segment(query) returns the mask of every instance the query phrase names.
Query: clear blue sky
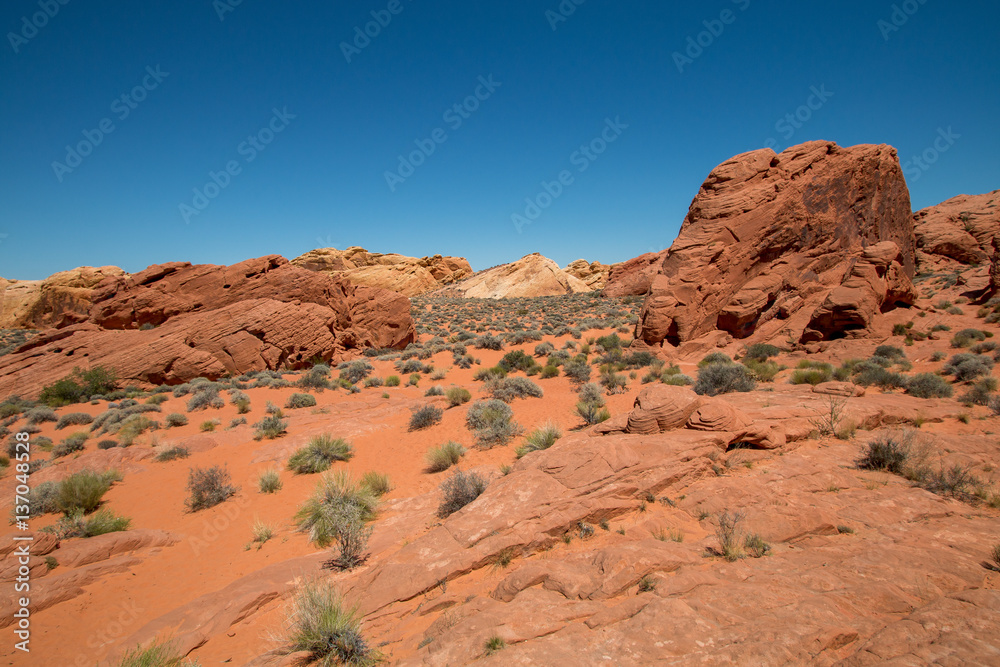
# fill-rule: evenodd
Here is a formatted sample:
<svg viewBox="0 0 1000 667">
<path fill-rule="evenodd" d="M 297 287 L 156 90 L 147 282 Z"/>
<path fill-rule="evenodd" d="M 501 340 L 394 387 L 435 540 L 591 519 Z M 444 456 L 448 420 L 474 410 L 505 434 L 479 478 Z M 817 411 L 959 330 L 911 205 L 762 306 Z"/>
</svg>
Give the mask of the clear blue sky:
<svg viewBox="0 0 1000 667">
<path fill-rule="evenodd" d="M 894 3 L 855 0 L 817 3 L 716 0 L 711 2 L 621 2 L 586 0 L 564 21 L 554 21 L 560 0 L 487 2 L 398 0 L 401 10 L 347 61 L 343 48 L 390 0 L 276 3 L 259 0 L 182 0 L 154 3 L 40 0 L 59 12 L 24 27 L 40 9 L 39 0 L 8 0 L 0 10 L 0 82 L 0 276 L 33 280 L 78 265 L 116 264 L 132 272 L 166 260 L 224 264 L 275 252 L 291 258 L 315 247 L 360 245 L 374 251 L 467 256 L 477 270 L 538 251 L 563 264 L 578 258 L 614 262 L 669 246 L 705 175 L 721 160 L 771 143 L 779 148 L 811 139 L 895 145 L 905 161 L 933 147 L 940 128 L 956 134 L 935 162 L 908 179 L 915 210 L 960 193 L 980 193 L 1000 188 L 1000 6 L 995 2 L 910 0 L 890 33 Z M 438 129 L 448 138 L 393 191 L 384 174 Z M 565 169 L 573 179 L 533 223 L 516 230 L 511 219 Z M 232 161 L 237 175 L 186 223 L 179 206 L 196 204 L 194 193 Z M 608 118 L 629 127 L 604 133 L 614 139 L 594 161 L 574 152 L 602 135 Z M 97 137 L 102 125 L 114 128 L 71 170 L 66 148 Z M 674 56 L 706 30 L 705 21 L 720 34 L 700 36 L 706 47 L 680 70 Z M 776 124 L 810 100 L 816 108 L 799 128 Z M 444 113 L 478 91 L 484 98 L 467 118 Z M 244 141 L 261 131 L 270 142 L 259 151 Z M 501 85 L 490 93 L 477 80 L 491 77 Z M 825 86 L 824 101 L 809 97 Z M 274 120 L 274 109 L 294 117 Z"/>
</svg>

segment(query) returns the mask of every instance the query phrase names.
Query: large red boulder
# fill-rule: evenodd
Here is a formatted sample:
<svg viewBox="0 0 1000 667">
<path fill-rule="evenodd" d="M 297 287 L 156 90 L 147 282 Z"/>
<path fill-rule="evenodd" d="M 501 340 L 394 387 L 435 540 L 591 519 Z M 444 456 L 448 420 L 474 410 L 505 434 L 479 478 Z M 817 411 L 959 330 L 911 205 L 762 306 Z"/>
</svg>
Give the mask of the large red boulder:
<svg viewBox="0 0 1000 667">
<path fill-rule="evenodd" d="M 831 142 L 817 141 L 790 148 L 778 155 L 768 148 L 733 157 L 713 170 L 692 203 L 679 234 L 654 277 L 636 328 L 636 339 L 650 345 L 679 344 L 720 328 L 736 338 L 747 338 L 771 320 L 789 320 L 783 333 L 813 340 L 846 335 L 863 335 L 875 313 L 912 301 L 915 248 L 908 190 L 894 149 L 884 145 L 862 145 L 844 149 Z"/>
<path fill-rule="evenodd" d="M 199 376 L 213 378 L 228 374 L 237 375 L 256 370 L 303 367 L 316 358 L 339 362 L 366 348 L 403 348 L 416 338 L 408 298 L 383 289 L 360 287 L 292 265 L 280 256 L 267 256 L 226 267 L 177 263 L 154 266 L 131 276 L 106 278 L 92 291 L 93 304 L 88 322 L 46 331 L 11 354 L 0 358 L 0 394 L 34 395 L 46 385 L 70 373 L 74 367 L 104 366 L 113 369 L 122 381 L 155 384 L 184 382 Z"/>
<path fill-rule="evenodd" d="M 913 214 L 917 246 L 920 258 L 926 261 L 948 258 L 965 264 L 986 262 L 993 254 L 993 239 L 1000 234 L 1000 190 L 980 195 L 959 195 L 937 205 L 923 209 Z"/>
</svg>

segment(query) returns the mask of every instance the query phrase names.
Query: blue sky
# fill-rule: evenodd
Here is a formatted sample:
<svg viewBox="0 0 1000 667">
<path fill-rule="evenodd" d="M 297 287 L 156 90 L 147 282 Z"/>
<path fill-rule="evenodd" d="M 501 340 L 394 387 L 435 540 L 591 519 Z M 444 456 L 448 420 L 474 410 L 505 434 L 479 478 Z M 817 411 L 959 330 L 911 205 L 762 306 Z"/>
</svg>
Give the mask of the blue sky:
<svg viewBox="0 0 1000 667">
<path fill-rule="evenodd" d="M 259 0 L 182 0 L 154 5 L 109 1 L 10 0 L 0 10 L 0 82 L 0 276 L 32 280 L 74 266 L 116 264 L 132 272 L 165 261 L 226 264 L 274 252 L 290 258 L 316 247 L 361 245 L 373 251 L 466 256 L 477 270 L 538 251 L 563 264 L 578 258 L 615 262 L 670 245 L 699 186 L 713 167 L 732 155 L 770 145 L 779 149 L 812 139 L 895 145 L 904 164 L 935 146 L 940 131 L 951 135 L 932 165 L 908 162 L 908 181 L 915 210 L 960 194 L 1000 189 L 1000 39 L 1000 5 L 994 2 L 908 2 L 765 3 L 761 0 L 627 3 L 597 0 L 477 2 L 400 0 L 270 3 Z M 525 199 L 547 206 L 532 211 Z"/>
</svg>

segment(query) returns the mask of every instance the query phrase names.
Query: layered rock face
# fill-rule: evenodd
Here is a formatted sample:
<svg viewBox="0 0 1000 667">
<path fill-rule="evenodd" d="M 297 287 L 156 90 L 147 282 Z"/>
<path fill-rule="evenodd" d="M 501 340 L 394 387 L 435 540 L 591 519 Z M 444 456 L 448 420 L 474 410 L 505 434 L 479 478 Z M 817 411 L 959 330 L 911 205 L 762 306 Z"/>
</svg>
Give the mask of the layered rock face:
<svg viewBox="0 0 1000 667">
<path fill-rule="evenodd" d="M 356 286 L 291 265 L 280 256 L 269 256 L 226 267 L 175 263 L 154 266 L 131 276 L 106 278 L 93 290 L 91 314 L 86 322 L 46 331 L 15 352 L 0 358 L 0 396 L 15 392 L 29 396 L 78 367 L 103 365 L 115 370 L 120 380 L 155 384 L 184 382 L 194 378 L 306 365 L 316 358 L 338 362 L 361 348 L 402 348 L 415 339 L 415 330 L 409 312 L 409 299 L 387 290 Z"/>
<path fill-rule="evenodd" d="M 351 247 L 343 251 L 332 248 L 319 249 L 311 251 L 291 260 L 291 264 L 310 270 L 345 279 L 353 284 L 388 289 L 407 296 L 416 296 L 459 281 L 474 274 L 466 258 L 437 256 L 414 258 L 396 254 L 371 253 L 361 247 Z"/>
<path fill-rule="evenodd" d="M 593 291 L 584 281 L 564 271 L 553 261 L 537 253 L 532 253 L 515 262 L 494 267 L 478 273 L 456 284 L 433 293 L 436 296 L 493 299 L 527 297 L 556 296 Z"/>
<path fill-rule="evenodd" d="M 959 195 L 937 205 L 917 212 L 913 215 L 918 255 L 921 262 L 932 262 L 942 257 L 951 259 L 965 264 L 987 262 L 993 254 L 993 242 L 1000 232 L 1000 190 L 981 195 Z"/>
<path fill-rule="evenodd" d="M 655 276 L 659 274 L 668 251 L 664 250 L 658 253 L 647 253 L 619 264 L 614 265 L 610 268 L 608 280 L 602 292 L 602 296 L 609 297 L 640 296 L 648 292 Z"/>
<path fill-rule="evenodd" d="M 0 329 L 42 329 L 86 321 L 92 302 L 92 289 L 107 277 L 123 276 L 125 271 L 115 266 L 93 267 L 86 266 L 54 274 L 41 281 L 21 281 L 0 279 Z"/>
<path fill-rule="evenodd" d="M 790 148 L 777 155 L 768 148 L 737 156 L 715 168 L 692 203 L 678 236 L 652 280 L 636 329 L 636 338 L 650 345 L 679 344 L 720 328 L 737 338 L 747 338 L 772 319 L 788 320 L 783 329 L 805 341 L 864 335 L 878 312 L 912 302 L 915 249 L 909 195 L 895 150 L 886 145 L 865 145 L 843 148 L 831 142 L 816 141 Z"/>
<path fill-rule="evenodd" d="M 609 274 L 613 267 L 599 262 L 588 262 L 582 258 L 571 263 L 565 267 L 564 271 L 569 274 L 581 280 L 593 291 L 599 291 L 603 289 L 607 283 Z"/>
</svg>

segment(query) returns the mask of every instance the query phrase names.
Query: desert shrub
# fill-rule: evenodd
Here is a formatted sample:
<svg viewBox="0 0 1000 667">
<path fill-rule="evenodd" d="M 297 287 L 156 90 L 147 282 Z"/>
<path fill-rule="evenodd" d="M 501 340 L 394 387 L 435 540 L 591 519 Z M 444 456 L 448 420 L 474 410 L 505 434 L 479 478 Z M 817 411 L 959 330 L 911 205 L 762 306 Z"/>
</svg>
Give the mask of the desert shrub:
<svg viewBox="0 0 1000 667">
<path fill-rule="evenodd" d="M 798 367 L 793 373 L 790 379 L 790 384 L 809 384 L 814 386 L 818 384 L 830 381 L 832 379 L 833 369 L 831 365 L 826 363 L 803 360 Z"/>
<path fill-rule="evenodd" d="M 508 352 L 499 363 L 498 366 L 509 372 L 520 370 L 525 371 L 535 366 L 536 362 L 531 356 L 520 350 Z"/>
<path fill-rule="evenodd" d="M 743 545 L 743 533 L 741 525 L 745 516 L 743 512 L 732 513 L 725 511 L 718 516 L 717 522 L 716 535 L 719 544 L 718 553 L 728 561 L 732 562 L 744 557 Z"/>
<path fill-rule="evenodd" d="M 467 450 L 460 444 L 454 441 L 450 441 L 440 446 L 431 449 L 427 452 L 426 459 L 426 471 L 430 473 L 435 473 L 443 471 L 458 463 Z"/>
<path fill-rule="evenodd" d="M 443 415 L 443 409 L 433 405 L 428 405 L 420 408 L 413 412 L 408 427 L 410 431 L 422 430 L 435 425 L 441 422 Z"/>
<path fill-rule="evenodd" d="M 298 591 L 287 612 L 289 631 L 285 653 L 301 652 L 308 655 L 308 661 L 328 667 L 335 665 L 350 665 L 367 667 L 380 662 L 380 654 L 367 641 L 361 631 L 361 617 L 356 607 L 349 607 L 330 581 L 306 581 Z"/>
<path fill-rule="evenodd" d="M 336 461 L 349 461 L 354 455 L 353 448 L 350 443 L 342 438 L 335 438 L 327 433 L 312 437 L 308 445 L 296 451 L 289 459 L 287 463 L 288 469 L 299 474 L 313 474 L 325 471 Z"/>
<path fill-rule="evenodd" d="M 658 362 L 656 356 L 648 351 L 642 350 L 626 355 L 622 360 L 627 369 L 635 369 L 644 368 L 653 365 Z"/>
<path fill-rule="evenodd" d="M 683 374 L 679 374 L 675 375 L 665 375 L 661 376 L 661 382 L 667 385 L 676 386 L 686 386 L 694 384 L 694 380 Z"/>
<path fill-rule="evenodd" d="M 99 450 L 105 450 L 117 447 L 118 445 L 117 441 L 109 439 L 99 441 L 97 446 Z"/>
<path fill-rule="evenodd" d="M 276 439 L 285 433 L 287 428 L 287 422 L 281 418 L 278 414 L 272 414 L 266 416 L 261 420 L 253 425 L 254 429 L 254 436 L 255 440 L 270 439 Z"/>
<path fill-rule="evenodd" d="M 82 370 L 76 367 L 71 374 L 42 389 L 39 397 L 39 401 L 52 407 L 59 407 L 88 400 L 90 396 L 110 394 L 117 388 L 117 381 L 114 371 L 98 366 L 88 370 Z"/>
<path fill-rule="evenodd" d="M 589 364 L 583 359 L 575 358 L 564 364 L 563 371 L 564 375 L 568 377 L 573 384 L 583 384 L 589 382 L 592 370 Z"/>
<path fill-rule="evenodd" d="M 339 365 L 339 379 L 346 380 L 352 384 L 356 384 L 367 378 L 374 370 L 374 367 L 366 361 L 361 360 Z"/>
<path fill-rule="evenodd" d="M 534 355 L 537 357 L 541 357 L 546 356 L 555 352 L 555 347 L 552 343 L 548 342 L 544 342 L 537 345 L 534 349 Z"/>
<path fill-rule="evenodd" d="M 26 411 L 25 417 L 28 425 L 34 425 L 47 422 L 58 422 L 58 418 L 56 414 L 50 407 L 40 406 Z"/>
<path fill-rule="evenodd" d="M 699 369 L 697 381 L 693 390 L 700 395 L 716 396 L 716 395 L 734 392 L 750 392 L 756 387 L 756 381 L 750 371 L 744 366 L 731 363 L 712 363 Z"/>
<path fill-rule="evenodd" d="M 492 398 L 508 403 L 516 399 L 532 397 L 541 398 L 544 391 L 536 384 L 527 378 L 519 377 L 495 378 L 486 382 L 485 389 Z"/>
<path fill-rule="evenodd" d="M 988 405 L 992 394 L 996 391 L 998 383 L 996 378 L 990 377 L 986 377 L 977 381 L 970 387 L 968 391 L 959 398 L 960 403 L 984 406 Z"/>
<path fill-rule="evenodd" d="M 168 398 L 165 394 L 159 393 L 149 397 L 145 402 L 146 404 L 155 405 L 160 405 L 168 400 Z"/>
<path fill-rule="evenodd" d="M 280 478 L 280 472 L 275 468 L 271 468 L 264 471 L 258 476 L 257 480 L 258 492 L 268 494 L 275 493 L 282 488 L 282 482 Z"/>
<path fill-rule="evenodd" d="M 444 389 L 438 385 L 435 385 L 427 390 L 424 395 L 426 397 L 444 396 Z"/>
<path fill-rule="evenodd" d="M 981 342 L 974 345 L 970 348 L 970 352 L 977 354 L 982 354 L 995 351 L 999 345 L 991 340 L 987 342 Z"/>
<path fill-rule="evenodd" d="M 77 510 L 63 517 L 55 524 L 41 529 L 41 531 L 53 534 L 59 539 L 65 539 L 75 537 L 85 538 L 115 532 L 127 530 L 131 523 L 131 519 L 115 515 L 109 510 L 105 508 L 97 511 L 89 517 L 85 517 L 83 511 Z"/>
<path fill-rule="evenodd" d="M 118 667 L 199 667 L 198 663 L 184 660 L 174 642 L 166 640 L 156 640 L 145 648 L 138 646 L 125 652 Z"/>
<path fill-rule="evenodd" d="M 499 351 L 503 349 L 503 341 L 499 338 L 490 334 L 486 334 L 476 338 L 473 342 L 473 344 L 476 349 L 484 349 L 496 351 Z"/>
<path fill-rule="evenodd" d="M 75 452 L 82 451 L 85 443 L 89 436 L 86 432 L 77 432 L 66 438 L 52 449 L 52 458 L 60 458 Z"/>
<path fill-rule="evenodd" d="M 905 353 L 901 348 L 890 345 L 881 345 L 876 348 L 873 356 L 887 359 L 895 361 L 895 360 L 906 359 Z"/>
<path fill-rule="evenodd" d="M 772 382 L 777 373 L 783 368 L 773 361 L 762 361 L 755 358 L 749 358 L 742 362 L 759 382 Z"/>
<path fill-rule="evenodd" d="M 753 533 L 745 537 L 743 546 L 747 554 L 754 558 L 762 558 L 771 551 L 771 547 L 759 534 Z"/>
<path fill-rule="evenodd" d="M 558 439 L 562 437 L 562 433 L 558 426 L 551 423 L 547 423 L 542 427 L 533 431 L 525 437 L 524 444 L 515 451 L 519 458 L 531 452 L 547 449 L 553 445 Z"/>
<path fill-rule="evenodd" d="M 89 513 L 98 508 L 104 495 L 110 488 L 113 482 L 121 478 L 116 471 L 108 471 L 104 473 L 98 473 L 91 470 L 83 470 L 64 479 L 48 492 L 54 492 L 53 500 L 56 509 L 68 516 L 78 511 L 85 514 Z"/>
<path fill-rule="evenodd" d="M 445 393 L 449 406 L 454 407 L 467 403 L 471 400 L 471 394 L 467 389 L 460 387 L 450 387 Z"/>
<path fill-rule="evenodd" d="M 623 342 L 617 334 L 611 334 L 606 336 L 598 337 L 594 343 L 607 351 L 617 349 L 621 349 L 623 346 Z"/>
<path fill-rule="evenodd" d="M 209 468 L 194 468 L 189 471 L 189 478 L 187 488 L 189 495 L 186 501 L 186 507 L 193 512 L 220 504 L 235 494 L 239 488 L 231 484 L 231 478 L 228 471 L 218 466 L 213 466 Z"/>
<path fill-rule="evenodd" d="M 217 409 L 224 407 L 225 403 L 224 399 L 219 395 L 218 390 L 214 387 L 206 387 L 197 391 L 189 400 L 187 404 L 187 411 L 191 412 L 205 410 L 210 408 Z"/>
<path fill-rule="evenodd" d="M 975 342 L 983 341 L 991 335 L 987 332 L 969 328 L 960 331 L 954 335 L 951 341 L 952 348 L 961 348 L 968 347 Z"/>
<path fill-rule="evenodd" d="M 507 444 L 521 432 L 520 426 L 513 420 L 513 413 L 508 404 L 496 399 L 476 401 L 469 409 L 466 416 L 466 427 L 472 431 L 478 446 L 485 448 Z"/>
<path fill-rule="evenodd" d="M 898 373 L 892 372 L 877 364 L 870 361 L 858 363 L 854 368 L 855 374 L 853 378 L 854 383 L 863 386 L 877 386 L 882 389 L 892 389 L 905 388 L 908 384 L 908 378 Z"/>
<path fill-rule="evenodd" d="M 744 355 L 744 360 L 754 360 L 760 362 L 764 362 L 780 353 L 780 349 L 773 345 L 762 343 L 755 343 L 748 347 Z"/>
<path fill-rule="evenodd" d="M 507 375 L 507 370 L 499 366 L 478 369 L 473 375 L 473 379 L 477 381 L 488 381 L 492 379 L 496 379 L 505 378 Z"/>
<path fill-rule="evenodd" d="M 707 355 L 698 363 L 698 367 L 701 368 L 715 364 L 732 364 L 733 360 L 726 354 L 719 352 L 714 352 Z"/>
<path fill-rule="evenodd" d="M 345 471 L 325 474 L 320 481 L 314 494 L 300 507 L 295 516 L 299 530 L 308 532 L 311 541 L 320 547 L 327 547 L 334 541 L 342 528 L 349 522 L 367 522 L 374 518 L 379 500 L 371 488 L 356 483 Z"/>
<path fill-rule="evenodd" d="M 425 367 L 423 363 L 416 359 L 411 359 L 398 362 L 395 365 L 396 370 L 404 374 L 420 373 L 424 371 Z"/>
<path fill-rule="evenodd" d="M 901 437 L 891 434 L 883 434 L 871 440 L 865 445 L 859 458 L 855 460 L 856 466 L 861 469 L 886 471 L 896 474 L 902 474 L 910 454 L 909 444 Z"/>
<path fill-rule="evenodd" d="M 88 425 L 93 421 L 93 417 L 89 414 L 76 412 L 77 413 L 69 413 L 59 418 L 54 429 L 59 430 L 71 425 Z"/>
<path fill-rule="evenodd" d="M 579 401 L 576 406 L 576 412 L 584 421 L 588 425 L 594 425 L 610 419 L 610 412 L 605 408 L 600 405 L 590 402 Z"/>
<path fill-rule="evenodd" d="M 913 377 L 907 384 L 906 393 L 921 398 L 948 398 L 952 396 L 953 392 L 953 388 L 948 382 L 938 375 L 931 373 L 922 373 Z"/>
<path fill-rule="evenodd" d="M 180 413 L 171 413 L 166 416 L 165 421 L 167 427 L 180 427 L 188 424 L 188 418 L 184 415 Z"/>
<path fill-rule="evenodd" d="M 369 489 L 378 497 L 384 496 L 392 490 L 392 486 L 389 476 L 384 473 L 380 473 L 373 471 L 368 471 L 362 475 L 360 482 L 361 486 Z"/>
<path fill-rule="evenodd" d="M 419 373 L 415 373 L 410 375 L 408 382 L 408 386 L 414 386 L 414 387 L 418 386 L 419 380 L 421 379 L 421 375 Z"/>
<path fill-rule="evenodd" d="M 329 376 L 331 371 L 330 367 L 324 364 L 317 364 L 301 375 L 295 385 L 301 388 L 321 391 L 331 387 Z"/>
<path fill-rule="evenodd" d="M 559 367 L 552 365 L 546 365 L 541 369 L 540 376 L 543 379 L 548 379 L 556 377 L 559 375 Z"/>
<path fill-rule="evenodd" d="M 288 409 L 299 409 L 316 406 L 317 404 L 316 398 L 310 394 L 302 393 L 293 393 L 287 400 L 284 407 Z"/>
<path fill-rule="evenodd" d="M 173 446 L 159 452 L 156 457 L 156 460 L 162 462 L 175 460 L 189 457 L 190 453 L 186 447 L 180 446 Z"/>
<path fill-rule="evenodd" d="M 472 502 L 484 492 L 487 486 L 487 480 L 476 473 L 467 473 L 458 470 L 451 477 L 441 484 L 441 489 L 443 493 L 443 498 L 436 514 L 441 518 L 446 518 Z"/>
<path fill-rule="evenodd" d="M 394 375 L 389 375 L 385 380 L 385 387 L 395 387 L 399 386 L 401 382 L 399 377 Z"/>
<path fill-rule="evenodd" d="M 50 513 L 56 513 L 60 511 L 59 495 L 60 491 L 60 483 L 52 481 L 47 481 L 30 488 L 28 495 L 28 504 L 30 516 L 32 518 Z M 97 505 L 100 501 L 100 497 L 97 498 Z"/>
<path fill-rule="evenodd" d="M 982 376 L 989 374 L 994 364 L 993 360 L 986 356 L 967 353 L 960 353 L 951 357 L 943 368 L 944 373 L 953 375 L 957 381 L 962 382 L 970 381 Z"/>
</svg>

